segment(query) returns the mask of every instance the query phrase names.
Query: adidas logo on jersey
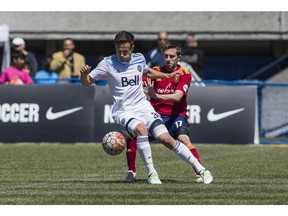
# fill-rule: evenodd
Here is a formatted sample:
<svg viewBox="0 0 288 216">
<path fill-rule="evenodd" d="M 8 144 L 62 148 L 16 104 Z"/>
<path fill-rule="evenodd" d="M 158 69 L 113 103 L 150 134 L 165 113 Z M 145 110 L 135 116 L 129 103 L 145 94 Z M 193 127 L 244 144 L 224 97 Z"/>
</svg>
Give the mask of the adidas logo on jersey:
<svg viewBox="0 0 288 216">
<path fill-rule="evenodd" d="M 122 87 L 131 86 L 139 85 L 140 79 L 139 75 L 135 75 L 134 78 L 130 79 L 129 79 L 126 77 L 121 77 L 121 79 Z"/>
</svg>

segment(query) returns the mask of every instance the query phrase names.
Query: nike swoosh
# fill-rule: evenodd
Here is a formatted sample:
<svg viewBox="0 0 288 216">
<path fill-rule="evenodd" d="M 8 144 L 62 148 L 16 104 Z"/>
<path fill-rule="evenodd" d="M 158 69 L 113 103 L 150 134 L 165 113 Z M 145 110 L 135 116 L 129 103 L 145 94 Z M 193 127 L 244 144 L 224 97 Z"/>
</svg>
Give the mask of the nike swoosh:
<svg viewBox="0 0 288 216">
<path fill-rule="evenodd" d="M 46 118 L 49 120 L 54 120 L 65 116 L 71 114 L 80 110 L 84 108 L 82 107 L 78 107 L 62 111 L 58 112 L 54 112 L 54 114 L 52 111 L 53 107 L 49 107 L 49 108 L 46 113 Z"/>
<path fill-rule="evenodd" d="M 207 119 L 212 122 L 220 120 L 236 114 L 244 110 L 244 108 L 237 109 L 221 113 L 217 114 L 214 113 L 214 108 L 213 108 L 208 112 L 207 117 Z"/>
</svg>

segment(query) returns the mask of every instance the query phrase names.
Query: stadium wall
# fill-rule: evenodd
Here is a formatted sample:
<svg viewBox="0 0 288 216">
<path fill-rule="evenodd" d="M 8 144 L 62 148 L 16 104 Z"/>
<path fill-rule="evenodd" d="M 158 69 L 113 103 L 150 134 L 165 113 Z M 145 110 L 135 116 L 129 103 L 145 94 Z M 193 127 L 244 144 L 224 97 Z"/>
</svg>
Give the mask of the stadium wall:
<svg viewBox="0 0 288 216">
<path fill-rule="evenodd" d="M 156 45 L 157 33 L 162 30 L 169 31 L 169 39 L 176 40 L 184 45 L 184 40 L 186 33 L 191 31 L 196 33 L 199 43 L 199 47 L 204 50 L 206 57 L 204 66 L 203 79 L 236 80 L 243 80 L 256 71 L 264 67 L 287 52 L 288 46 L 288 12 L 278 11 L 258 11 L 206 12 L 188 11 L 184 12 L 176 11 L 171 17 L 171 12 L 132 12 L 119 12 L 115 11 L 105 12 L 97 11 L 83 12 L 79 11 L 74 12 L 24 11 L 1 11 L 0 16 L 0 22 L 9 26 L 10 34 L 10 40 L 15 37 L 24 37 L 28 49 L 34 53 L 40 66 L 43 59 L 54 52 L 62 49 L 62 39 L 69 37 L 75 39 L 76 51 L 84 55 L 89 65 L 95 66 L 102 57 L 115 52 L 112 41 L 116 32 L 123 30 L 128 30 L 133 32 L 136 38 L 135 51 L 145 54 Z M 0 48 L 0 61 L 1 59 L 1 46 Z"/>
<path fill-rule="evenodd" d="M 111 40 L 116 32 L 123 30 L 127 30 L 136 33 L 138 39 L 152 40 L 156 39 L 156 33 L 161 30 L 165 30 L 171 33 L 169 38 L 183 40 L 187 31 L 192 31 L 198 34 L 199 39 L 217 40 L 222 39 L 229 40 L 256 39 L 260 40 L 269 39 L 287 39 L 288 12 L 279 12 L 275 11 L 271 12 L 248 12 L 239 12 L 235 11 L 231 12 L 199 12 L 195 11 L 179 12 L 173 12 L 173 17 L 170 12 L 126 12 L 103 12 L 99 11 L 91 12 L 51 12 L 39 11 L 23 12 L 19 11 L 15 12 L 11 11 L 9 12 L 0 12 L 0 19 L 3 24 L 7 24 L 10 29 L 12 37 L 19 36 L 28 39 L 62 39 L 68 36 L 78 40 Z"/>
</svg>

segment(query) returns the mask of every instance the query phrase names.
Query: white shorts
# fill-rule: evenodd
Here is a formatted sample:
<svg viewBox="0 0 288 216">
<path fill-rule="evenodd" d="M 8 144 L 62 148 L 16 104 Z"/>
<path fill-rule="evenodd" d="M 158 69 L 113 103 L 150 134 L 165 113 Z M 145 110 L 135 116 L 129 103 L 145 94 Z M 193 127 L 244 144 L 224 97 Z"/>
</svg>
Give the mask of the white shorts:
<svg viewBox="0 0 288 216">
<path fill-rule="evenodd" d="M 119 128 L 123 134 L 127 136 L 128 137 L 134 137 L 136 136 L 135 131 L 136 126 L 140 123 L 143 123 L 147 128 L 151 135 L 152 135 L 156 138 L 163 133 L 168 131 L 163 122 L 160 115 L 154 109 L 150 103 L 147 105 L 136 108 L 132 110 L 126 111 L 120 113 L 118 112 L 114 117 L 115 122 L 120 126 Z"/>
</svg>

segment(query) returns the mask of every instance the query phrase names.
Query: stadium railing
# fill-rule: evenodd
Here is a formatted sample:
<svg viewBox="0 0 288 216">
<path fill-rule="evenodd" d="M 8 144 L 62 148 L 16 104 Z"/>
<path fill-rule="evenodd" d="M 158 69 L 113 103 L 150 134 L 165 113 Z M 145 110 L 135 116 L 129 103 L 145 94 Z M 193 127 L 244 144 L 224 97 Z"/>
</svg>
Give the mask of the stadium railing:
<svg viewBox="0 0 288 216">
<path fill-rule="evenodd" d="M 41 85 L 80 85 L 80 79 L 78 78 L 32 78 L 34 82 L 34 84 Z M 98 85 L 106 85 L 107 83 L 107 81 L 105 80 L 99 80 L 95 82 L 97 86 Z"/>
</svg>

